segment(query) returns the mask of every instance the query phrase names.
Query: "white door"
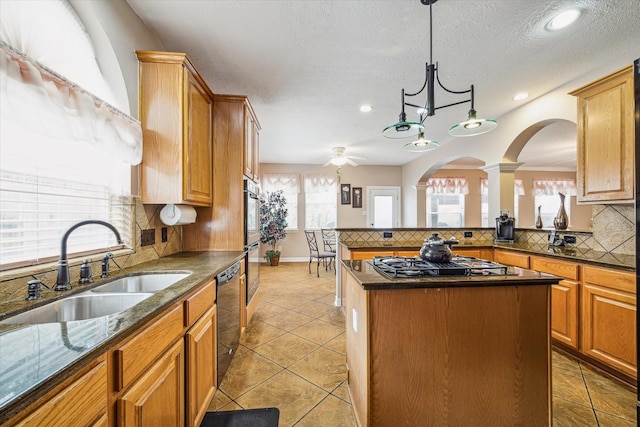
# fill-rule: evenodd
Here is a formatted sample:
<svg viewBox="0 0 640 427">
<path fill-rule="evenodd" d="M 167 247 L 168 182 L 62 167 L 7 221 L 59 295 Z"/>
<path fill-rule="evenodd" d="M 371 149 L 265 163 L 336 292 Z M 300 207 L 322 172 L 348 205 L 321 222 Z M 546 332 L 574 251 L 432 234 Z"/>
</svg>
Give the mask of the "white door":
<svg viewBox="0 0 640 427">
<path fill-rule="evenodd" d="M 396 228 L 400 227 L 400 187 L 392 186 L 373 186 L 367 188 L 367 212 L 368 226 L 374 228 Z"/>
</svg>

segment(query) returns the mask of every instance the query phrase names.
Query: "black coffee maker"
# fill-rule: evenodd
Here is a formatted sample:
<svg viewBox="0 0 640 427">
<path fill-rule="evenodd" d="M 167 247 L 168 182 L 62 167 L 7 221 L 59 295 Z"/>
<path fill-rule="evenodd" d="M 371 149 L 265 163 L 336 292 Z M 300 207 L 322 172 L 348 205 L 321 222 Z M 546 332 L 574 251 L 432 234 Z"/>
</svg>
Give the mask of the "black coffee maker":
<svg viewBox="0 0 640 427">
<path fill-rule="evenodd" d="M 515 221 L 513 217 L 509 217 L 508 211 L 501 211 L 500 216 L 496 220 L 496 235 L 495 242 L 503 242 L 514 243 L 514 227 Z"/>
</svg>

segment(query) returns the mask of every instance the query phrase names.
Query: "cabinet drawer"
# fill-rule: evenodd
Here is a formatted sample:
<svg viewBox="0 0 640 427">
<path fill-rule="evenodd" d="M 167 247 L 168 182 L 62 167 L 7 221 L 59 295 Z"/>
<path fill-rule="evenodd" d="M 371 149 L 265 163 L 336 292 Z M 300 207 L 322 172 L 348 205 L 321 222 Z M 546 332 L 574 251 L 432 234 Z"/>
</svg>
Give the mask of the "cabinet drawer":
<svg viewBox="0 0 640 427">
<path fill-rule="evenodd" d="M 518 267 L 522 268 L 529 269 L 529 255 L 526 255 L 519 253 L 499 250 L 495 250 L 494 255 L 494 261 L 499 263 Z"/>
<path fill-rule="evenodd" d="M 107 405 L 107 373 L 106 362 L 103 360 L 94 367 L 62 390 L 47 398 L 47 402 L 27 418 L 16 425 L 21 426 L 58 426 L 81 425 L 98 425 L 98 421 L 107 419 L 106 411 Z"/>
<path fill-rule="evenodd" d="M 636 278 L 635 273 L 589 266 L 584 266 L 583 270 L 584 274 L 584 282 L 596 284 L 609 288 L 631 293 L 636 294 Z"/>
<path fill-rule="evenodd" d="M 578 280 L 579 274 L 579 265 L 574 263 L 555 260 L 549 258 L 535 257 L 531 257 L 530 262 L 530 269 L 535 271 L 547 273 L 566 278 L 567 279 Z"/>
<path fill-rule="evenodd" d="M 188 327 L 201 317 L 203 314 L 213 306 L 216 295 L 216 284 L 214 280 L 205 285 L 193 295 L 184 301 L 185 322 L 183 326 Z"/>
<path fill-rule="evenodd" d="M 114 352 L 116 367 L 115 389 L 119 391 L 129 386 L 139 375 L 163 353 L 166 348 L 183 334 L 183 305 L 180 304 L 154 322 L 147 328 Z"/>
<path fill-rule="evenodd" d="M 392 250 L 385 251 L 381 250 L 351 250 L 351 260 L 367 260 L 372 259 L 374 255 L 383 256 L 394 256 L 395 252 Z"/>
</svg>

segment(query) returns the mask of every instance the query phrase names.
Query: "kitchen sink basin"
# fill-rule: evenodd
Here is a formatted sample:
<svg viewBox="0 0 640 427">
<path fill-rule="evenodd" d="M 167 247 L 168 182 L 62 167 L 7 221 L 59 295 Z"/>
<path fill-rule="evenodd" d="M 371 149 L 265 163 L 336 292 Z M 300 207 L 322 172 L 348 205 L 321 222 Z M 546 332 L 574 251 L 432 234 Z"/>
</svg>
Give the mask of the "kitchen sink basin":
<svg viewBox="0 0 640 427">
<path fill-rule="evenodd" d="M 92 289 L 93 293 L 141 293 L 156 293 L 189 276 L 189 273 L 160 273 L 156 274 L 147 274 L 128 276 L 120 278 Z"/>
<path fill-rule="evenodd" d="M 114 293 L 112 294 L 95 294 L 71 296 L 28 311 L 6 319 L 0 323 L 11 324 L 33 324 L 52 323 L 97 318 L 117 313 L 125 310 L 137 304 L 153 295 L 152 293 Z"/>
</svg>

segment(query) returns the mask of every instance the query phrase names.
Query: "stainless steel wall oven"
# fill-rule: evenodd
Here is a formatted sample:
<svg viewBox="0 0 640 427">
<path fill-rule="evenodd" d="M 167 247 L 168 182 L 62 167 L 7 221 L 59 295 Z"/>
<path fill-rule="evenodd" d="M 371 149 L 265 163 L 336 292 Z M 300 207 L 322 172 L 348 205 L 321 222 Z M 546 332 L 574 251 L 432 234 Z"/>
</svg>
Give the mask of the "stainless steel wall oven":
<svg viewBox="0 0 640 427">
<path fill-rule="evenodd" d="M 258 289 L 259 285 L 260 252 L 259 245 L 260 241 L 259 230 L 259 210 L 258 189 L 256 184 L 249 179 L 245 179 L 244 191 L 245 207 L 244 218 L 245 230 L 245 250 L 247 251 L 246 262 L 246 269 L 247 297 L 246 304 L 248 305 Z"/>
</svg>

